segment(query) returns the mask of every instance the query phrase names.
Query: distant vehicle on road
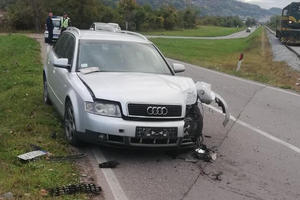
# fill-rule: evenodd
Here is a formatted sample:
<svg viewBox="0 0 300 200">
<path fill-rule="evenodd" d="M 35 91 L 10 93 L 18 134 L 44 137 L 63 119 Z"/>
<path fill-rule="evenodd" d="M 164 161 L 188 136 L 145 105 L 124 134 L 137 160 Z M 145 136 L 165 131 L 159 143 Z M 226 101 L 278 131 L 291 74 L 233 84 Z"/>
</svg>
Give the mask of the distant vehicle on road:
<svg viewBox="0 0 300 200">
<path fill-rule="evenodd" d="M 61 20 L 62 16 L 54 16 L 53 15 L 52 20 L 54 26 L 53 33 L 53 41 L 59 40 L 58 39 L 61 33 Z M 45 41 L 46 43 L 46 39 L 48 38 L 48 33 L 47 26 L 44 27 L 46 27 L 45 30 L 44 35 Z"/>
<path fill-rule="evenodd" d="M 73 145 L 77 145 L 82 141 L 99 144 L 105 144 L 124 145 L 138 147 L 185 147 L 193 145 L 202 138 L 203 116 L 201 109 L 201 103 L 209 104 L 216 101 L 226 115 L 224 123 L 225 126 L 229 119 L 226 102 L 218 95 L 211 91 L 209 84 L 202 82 L 196 83 L 190 78 L 175 75 L 175 73 L 183 72 L 185 69 L 184 65 L 177 63 L 170 65 L 155 45 L 141 34 L 130 32 L 117 32 L 81 30 L 70 26 L 61 36 L 54 47 L 50 47 L 43 72 L 44 90 L 44 101 L 48 104 L 52 102 L 64 120 L 66 140 Z"/>
<path fill-rule="evenodd" d="M 247 27 L 246 32 L 251 32 L 251 27 Z"/>
<path fill-rule="evenodd" d="M 279 24 L 277 24 L 276 32 L 276 36 L 281 42 L 291 44 L 299 44 L 300 42 L 300 2 L 294 2 L 283 8 L 282 13 Z"/>
</svg>

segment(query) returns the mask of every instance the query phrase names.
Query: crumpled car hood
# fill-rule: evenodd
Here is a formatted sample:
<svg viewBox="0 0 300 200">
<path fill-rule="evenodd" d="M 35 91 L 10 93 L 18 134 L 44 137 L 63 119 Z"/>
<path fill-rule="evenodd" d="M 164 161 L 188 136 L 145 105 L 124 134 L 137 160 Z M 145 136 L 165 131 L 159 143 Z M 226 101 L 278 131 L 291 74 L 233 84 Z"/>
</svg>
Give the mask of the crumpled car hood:
<svg viewBox="0 0 300 200">
<path fill-rule="evenodd" d="M 129 103 L 137 103 L 169 105 L 183 105 L 183 107 L 187 104 L 192 104 L 196 102 L 197 98 L 197 94 L 195 85 L 192 79 L 184 77 L 143 73 L 138 73 L 96 72 L 88 74 L 78 73 L 78 75 L 83 82 L 90 88 L 97 99 L 102 99 L 121 102 L 121 104 L 126 105 Z"/>
</svg>

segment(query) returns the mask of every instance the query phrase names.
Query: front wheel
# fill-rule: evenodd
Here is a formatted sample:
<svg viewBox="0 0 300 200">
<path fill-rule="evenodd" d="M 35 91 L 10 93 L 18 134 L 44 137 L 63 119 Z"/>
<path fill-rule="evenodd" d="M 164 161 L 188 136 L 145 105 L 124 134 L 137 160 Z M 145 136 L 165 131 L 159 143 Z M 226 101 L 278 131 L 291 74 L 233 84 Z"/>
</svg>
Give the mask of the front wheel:
<svg viewBox="0 0 300 200">
<path fill-rule="evenodd" d="M 43 99 L 45 104 L 50 105 L 51 105 L 51 101 L 49 97 L 48 88 L 47 79 L 46 81 L 45 74 L 43 80 L 44 80 L 43 83 Z"/>
<path fill-rule="evenodd" d="M 76 125 L 75 120 L 74 113 L 72 105 L 70 101 L 67 101 L 65 107 L 65 114 L 64 118 L 65 134 L 66 139 L 71 145 L 75 146 L 79 146 L 80 145 L 80 141 L 79 141 L 76 129 Z"/>
</svg>

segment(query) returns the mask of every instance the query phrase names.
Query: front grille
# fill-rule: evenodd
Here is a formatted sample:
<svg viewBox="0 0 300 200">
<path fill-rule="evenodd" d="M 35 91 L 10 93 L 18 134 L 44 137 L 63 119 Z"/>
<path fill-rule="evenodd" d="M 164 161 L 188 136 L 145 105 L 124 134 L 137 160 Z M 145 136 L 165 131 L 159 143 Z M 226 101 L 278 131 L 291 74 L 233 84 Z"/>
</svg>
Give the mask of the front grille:
<svg viewBox="0 0 300 200">
<path fill-rule="evenodd" d="M 162 105 L 144 104 L 128 104 L 128 111 L 130 116 L 150 117 L 158 117 L 156 118 L 165 117 L 181 117 L 182 113 L 182 106 L 180 105 Z M 162 108 L 166 108 L 166 110 L 164 109 L 165 112 L 167 109 L 167 112 L 163 113 L 158 113 L 148 114 L 150 113 L 146 111 L 149 107 Z"/>
</svg>

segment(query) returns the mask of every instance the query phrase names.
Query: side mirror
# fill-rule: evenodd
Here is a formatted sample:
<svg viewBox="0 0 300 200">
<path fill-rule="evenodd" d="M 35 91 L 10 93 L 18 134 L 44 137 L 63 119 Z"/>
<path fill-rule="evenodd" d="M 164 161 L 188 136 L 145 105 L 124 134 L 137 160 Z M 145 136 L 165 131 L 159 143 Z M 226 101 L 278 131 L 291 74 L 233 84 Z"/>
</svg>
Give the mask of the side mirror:
<svg viewBox="0 0 300 200">
<path fill-rule="evenodd" d="M 185 66 L 182 64 L 177 63 L 173 63 L 173 68 L 175 73 L 178 73 L 186 71 L 185 70 Z"/>
<path fill-rule="evenodd" d="M 59 59 L 55 59 L 53 65 L 56 67 L 60 68 L 64 68 L 70 70 L 71 66 L 68 62 L 68 58 L 57 58 Z"/>
</svg>

